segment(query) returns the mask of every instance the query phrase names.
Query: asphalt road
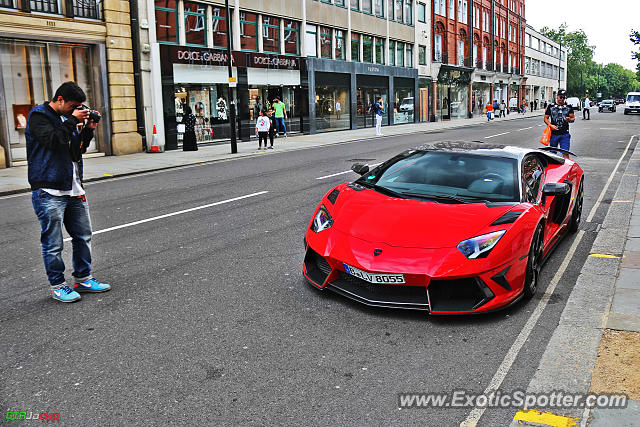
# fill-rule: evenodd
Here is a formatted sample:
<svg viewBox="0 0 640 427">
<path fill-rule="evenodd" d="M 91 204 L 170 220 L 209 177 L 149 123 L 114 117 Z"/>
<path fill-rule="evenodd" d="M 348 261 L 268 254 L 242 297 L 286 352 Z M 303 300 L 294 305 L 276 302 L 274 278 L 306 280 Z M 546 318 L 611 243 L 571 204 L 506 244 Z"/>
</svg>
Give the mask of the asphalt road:
<svg viewBox="0 0 640 427">
<path fill-rule="evenodd" d="M 496 314 L 471 317 L 428 317 L 422 313 L 369 308 L 330 293 L 313 290 L 302 278 L 303 234 L 318 200 L 334 185 L 357 177 L 351 172 L 322 179 L 318 178 L 348 170 L 353 161 L 381 162 L 404 149 L 436 140 L 472 140 L 535 147 L 543 130 L 541 117 L 484 124 L 465 128 L 278 152 L 279 139 L 275 150 L 252 157 L 87 184 L 94 231 L 261 192 L 266 193 L 97 234 L 93 238 L 95 277 L 112 284 L 114 290 L 105 294 L 86 294 L 79 303 L 63 305 L 50 299 L 39 248 L 39 228 L 28 195 L 0 199 L 2 256 L 0 262 L 0 409 L 59 412 L 61 420 L 71 425 L 183 424 L 188 425 L 456 425 L 466 418 L 472 408 L 397 409 L 397 395 L 401 392 L 449 392 L 462 389 L 481 394 L 490 381 L 539 300 L 539 296 Z M 632 135 L 640 133 L 640 117 L 619 113 L 592 113 L 592 121 L 577 120 L 572 126 L 572 147 L 586 173 L 584 216 L 585 220 Z M 627 155 L 593 220 L 581 226 L 586 232 L 553 296 L 501 385 L 502 390 L 526 389 L 583 264 L 627 162 Z M 561 264 L 573 239 L 565 238 L 542 270 L 540 296 Z M 480 420 L 480 425 L 508 425 L 516 409 L 488 409 Z M 70 243 L 66 243 L 66 261 L 70 269 Z"/>
</svg>

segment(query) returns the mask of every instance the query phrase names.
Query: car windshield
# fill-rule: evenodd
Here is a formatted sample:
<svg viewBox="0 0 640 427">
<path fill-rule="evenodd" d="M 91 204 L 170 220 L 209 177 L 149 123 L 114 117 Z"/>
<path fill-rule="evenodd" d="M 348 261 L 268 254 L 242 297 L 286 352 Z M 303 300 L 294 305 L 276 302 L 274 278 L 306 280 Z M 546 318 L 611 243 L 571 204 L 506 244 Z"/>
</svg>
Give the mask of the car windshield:
<svg viewBox="0 0 640 427">
<path fill-rule="evenodd" d="M 355 182 L 387 194 L 395 193 L 395 196 L 449 203 L 496 202 L 507 202 L 518 201 L 519 197 L 517 182 L 517 160 L 512 158 L 487 156 L 457 152 L 415 151 L 405 155 L 398 156 L 366 174 Z"/>
<path fill-rule="evenodd" d="M 626 102 L 629 103 L 636 102 L 640 102 L 640 95 L 629 95 Z"/>
</svg>

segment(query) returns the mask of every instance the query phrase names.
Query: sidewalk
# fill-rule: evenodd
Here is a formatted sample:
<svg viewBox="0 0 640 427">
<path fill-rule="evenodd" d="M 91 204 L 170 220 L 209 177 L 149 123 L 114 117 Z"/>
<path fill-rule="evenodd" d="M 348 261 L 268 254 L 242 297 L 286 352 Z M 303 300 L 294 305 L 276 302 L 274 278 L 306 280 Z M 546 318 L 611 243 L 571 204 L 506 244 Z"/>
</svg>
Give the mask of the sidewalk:
<svg viewBox="0 0 640 427">
<path fill-rule="evenodd" d="M 627 408 L 600 408 L 588 409 L 577 407 L 531 408 L 518 411 L 511 425 L 589 426 L 594 427 L 617 426 L 640 426 L 640 144 L 636 135 L 630 147 L 632 154 L 602 225 L 589 222 L 593 218 L 583 218 L 582 230 L 597 230 L 597 235 L 589 255 L 574 286 L 555 330 L 526 392 L 536 394 L 560 391 L 565 395 L 571 394 L 584 396 L 588 393 L 600 395 L 627 395 Z"/>
<path fill-rule="evenodd" d="M 119 176 L 172 168 L 201 163 L 251 156 L 259 153 L 263 155 L 306 148 L 321 145 L 327 145 L 374 138 L 375 128 L 362 129 L 294 136 L 287 138 L 277 138 L 274 143 L 275 149 L 261 152 L 256 151 L 258 141 L 238 142 L 238 154 L 230 154 L 230 143 L 201 146 L 197 152 L 186 152 L 175 150 L 162 153 L 139 153 L 121 156 L 101 156 L 89 155 L 84 157 L 84 182 L 107 179 Z M 384 136 L 394 136 L 437 131 L 445 129 L 458 128 L 487 123 L 486 116 L 479 116 L 471 119 L 462 119 L 450 121 L 416 123 L 383 127 Z M 0 196 L 30 191 L 28 183 L 26 166 L 17 166 L 0 170 Z M 545 110 L 539 110 L 522 114 L 512 113 L 505 118 L 497 119 L 491 124 L 503 121 L 542 116 Z"/>
</svg>

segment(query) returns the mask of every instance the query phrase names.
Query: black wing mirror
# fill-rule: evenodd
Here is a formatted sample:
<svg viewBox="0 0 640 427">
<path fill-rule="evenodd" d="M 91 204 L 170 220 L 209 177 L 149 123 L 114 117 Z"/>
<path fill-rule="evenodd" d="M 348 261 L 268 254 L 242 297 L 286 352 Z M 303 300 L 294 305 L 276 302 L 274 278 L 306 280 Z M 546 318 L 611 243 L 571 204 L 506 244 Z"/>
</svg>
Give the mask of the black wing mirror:
<svg viewBox="0 0 640 427">
<path fill-rule="evenodd" d="M 360 175 L 363 175 L 369 172 L 369 166 L 365 164 L 357 163 L 356 163 L 352 165 L 351 170 Z"/>
<path fill-rule="evenodd" d="M 546 183 L 543 188 L 543 195 L 548 196 L 560 196 L 565 195 L 569 193 L 571 189 L 570 185 L 566 183 Z"/>
</svg>

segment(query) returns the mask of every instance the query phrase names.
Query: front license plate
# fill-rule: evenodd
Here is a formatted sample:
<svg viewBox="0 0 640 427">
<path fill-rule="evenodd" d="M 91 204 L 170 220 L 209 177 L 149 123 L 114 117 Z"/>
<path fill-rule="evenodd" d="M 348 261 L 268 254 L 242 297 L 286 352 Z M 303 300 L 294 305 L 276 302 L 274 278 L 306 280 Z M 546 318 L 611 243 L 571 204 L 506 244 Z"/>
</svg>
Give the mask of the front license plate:
<svg viewBox="0 0 640 427">
<path fill-rule="evenodd" d="M 380 284 L 402 284 L 406 283 L 403 274 L 376 274 L 367 272 L 348 265 L 344 263 L 345 271 L 354 276 L 371 283 Z"/>
</svg>

